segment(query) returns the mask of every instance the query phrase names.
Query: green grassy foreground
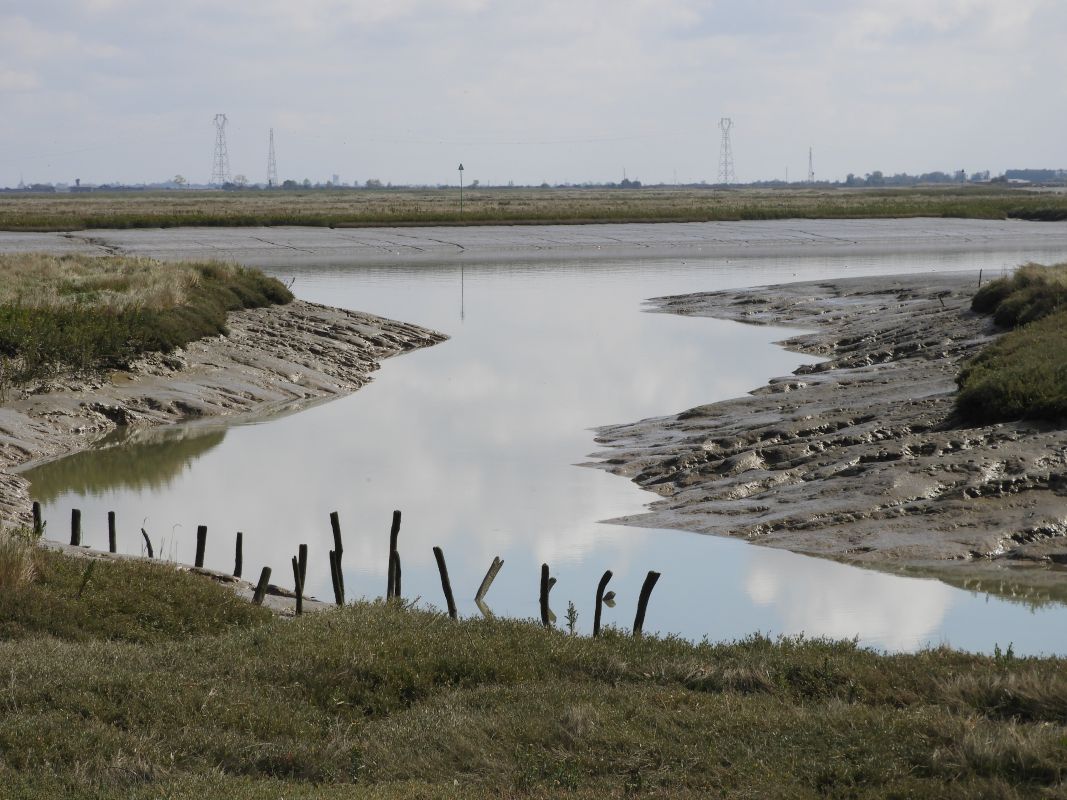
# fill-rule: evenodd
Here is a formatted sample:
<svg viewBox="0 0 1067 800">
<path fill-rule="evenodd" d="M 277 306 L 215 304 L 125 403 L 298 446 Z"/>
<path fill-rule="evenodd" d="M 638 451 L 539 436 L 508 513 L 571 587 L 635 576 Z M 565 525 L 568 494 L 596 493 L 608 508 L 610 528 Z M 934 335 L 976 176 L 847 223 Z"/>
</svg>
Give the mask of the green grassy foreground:
<svg viewBox="0 0 1067 800">
<path fill-rule="evenodd" d="M 995 280 L 980 289 L 972 303 L 972 310 L 992 315 L 997 326 L 1014 329 L 996 341 L 964 366 L 958 378 L 957 410 L 966 420 L 981 423 L 1027 418 L 1056 421 L 1067 419 L 1067 264 L 1053 266 L 1029 265 L 1020 268 L 1011 277 Z"/>
<path fill-rule="evenodd" d="M 169 264 L 145 258 L 24 253 L 0 255 L 0 400 L 7 388 L 69 372 L 84 374 L 100 369 L 120 367 L 144 351 L 169 351 L 202 337 L 224 333 L 227 311 L 290 302 L 293 296 L 283 285 L 257 271 L 219 262 Z"/>
<path fill-rule="evenodd" d="M 288 191 L 169 191 L 51 195 L 17 194 L 0 196 L 0 230 L 40 231 L 201 226 L 323 226 L 519 224 L 757 220 L 800 218 L 861 218 L 950 217 L 993 219 L 1067 220 L 1067 195 L 1001 185 L 889 188 L 847 188 L 731 189 L 653 187 L 637 189 L 587 188 L 491 188 L 467 189 L 461 215 L 457 188 Z"/>
<path fill-rule="evenodd" d="M 734 643 L 696 645 L 673 639 L 634 639 L 615 629 L 597 641 L 506 619 L 451 621 L 444 615 L 373 602 L 287 621 L 236 606 L 225 589 L 159 565 L 99 563 L 85 583 L 86 564 L 38 553 L 35 577 L 6 581 L 0 613 L 0 796 L 26 798 L 187 798 L 630 797 L 1063 797 L 1067 791 L 1067 673 L 1065 660 L 970 656 L 946 650 L 881 656 L 846 642 L 751 639 Z"/>
</svg>

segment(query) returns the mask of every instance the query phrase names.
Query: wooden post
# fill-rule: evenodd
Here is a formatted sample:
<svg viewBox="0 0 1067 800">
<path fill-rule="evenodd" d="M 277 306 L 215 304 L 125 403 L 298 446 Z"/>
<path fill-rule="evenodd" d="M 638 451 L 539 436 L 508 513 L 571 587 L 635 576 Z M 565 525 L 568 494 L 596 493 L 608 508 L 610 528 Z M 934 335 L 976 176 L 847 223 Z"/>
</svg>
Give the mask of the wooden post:
<svg viewBox="0 0 1067 800">
<path fill-rule="evenodd" d="M 551 584 L 549 574 L 549 566 L 543 562 L 541 569 L 539 601 L 541 618 L 543 626 L 550 627 L 549 595 Z"/>
<path fill-rule="evenodd" d="M 207 534 L 207 526 L 201 525 L 197 527 L 196 540 L 196 551 L 194 565 L 198 568 L 203 568 Z"/>
<path fill-rule="evenodd" d="M 141 528 L 141 532 L 147 547 L 148 555 L 150 559 L 154 557 L 154 554 L 152 544 L 148 534 L 144 528 Z"/>
<path fill-rule="evenodd" d="M 983 271 L 981 268 L 979 272 L 978 283 L 978 288 L 981 288 Z"/>
<path fill-rule="evenodd" d="M 389 600 L 400 595 L 399 589 L 396 585 L 398 581 L 397 577 L 394 573 L 394 556 L 397 552 L 398 540 L 398 536 L 401 524 L 401 510 L 393 510 L 392 521 L 390 533 L 390 545 L 389 554 L 386 599 Z M 400 564 L 398 556 L 395 560 L 396 564 Z"/>
<path fill-rule="evenodd" d="M 343 552 L 340 523 L 339 522 L 339 513 L 335 511 L 330 514 L 331 527 L 333 533 L 334 545 L 334 549 L 339 559 Z"/>
<path fill-rule="evenodd" d="M 340 561 L 335 550 L 330 550 L 329 555 L 330 568 L 336 604 L 339 606 L 344 606 L 344 592 L 340 577 Z"/>
<path fill-rule="evenodd" d="M 633 636 L 638 639 L 641 636 L 648 602 L 652 591 L 661 574 L 659 572 L 649 571 L 646 576 L 640 592 L 636 616 L 633 631 Z"/>
<path fill-rule="evenodd" d="M 295 611 L 296 615 L 301 615 L 303 610 L 303 585 L 298 557 L 292 557 L 292 567 L 294 575 L 294 579 L 296 599 Z"/>
<path fill-rule="evenodd" d="M 32 505 L 33 527 L 33 532 L 36 537 L 40 537 L 43 533 L 43 529 L 42 510 L 40 502 L 34 501 Z"/>
<path fill-rule="evenodd" d="M 502 567 L 504 562 L 498 557 L 494 557 L 493 561 L 481 583 L 474 599 L 477 606 L 483 615 L 487 618 L 491 616 L 488 606 L 484 602 L 484 598 L 492 583 Z"/>
<path fill-rule="evenodd" d="M 440 574 L 444 594 L 446 599 L 449 615 L 452 620 L 457 620 L 458 616 L 448 573 L 443 551 L 439 546 L 435 546 L 433 550 Z"/>
<path fill-rule="evenodd" d="M 239 531 L 236 533 L 235 552 L 235 563 L 233 576 L 237 578 L 241 578 L 243 567 L 243 533 Z"/>
<path fill-rule="evenodd" d="M 117 553 L 117 542 L 116 519 L 115 511 L 109 511 L 107 515 L 108 524 L 109 553 Z"/>
<path fill-rule="evenodd" d="M 592 636 L 595 638 L 599 636 L 601 627 L 602 606 L 604 601 L 604 596 L 607 585 L 613 574 L 611 570 L 606 570 L 599 581 L 596 594 L 593 630 Z"/>
<path fill-rule="evenodd" d="M 252 602 L 256 605 L 262 605 L 263 601 L 271 574 L 271 567 L 263 567 L 261 574 L 254 593 Z"/>
<path fill-rule="evenodd" d="M 305 544 L 300 544 L 298 548 L 298 563 L 300 571 L 300 580 L 302 588 L 305 585 L 308 556 L 308 546 Z"/>
<path fill-rule="evenodd" d="M 390 571 L 392 582 L 393 599 L 399 599 L 401 596 L 401 561 L 398 551 L 393 551 L 390 560 Z"/>
<path fill-rule="evenodd" d="M 71 524 L 71 531 L 70 546 L 81 546 L 81 511 L 78 509 L 72 509 Z"/>
</svg>

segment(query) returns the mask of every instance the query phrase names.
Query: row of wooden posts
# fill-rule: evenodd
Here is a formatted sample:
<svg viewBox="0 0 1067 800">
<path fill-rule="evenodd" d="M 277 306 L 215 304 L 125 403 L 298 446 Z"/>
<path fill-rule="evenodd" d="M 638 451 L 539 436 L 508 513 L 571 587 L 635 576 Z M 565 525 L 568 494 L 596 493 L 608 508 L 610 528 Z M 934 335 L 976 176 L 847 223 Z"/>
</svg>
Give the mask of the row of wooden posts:
<svg viewBox="0 0 1067 800">
<path fill-rule="evenodd" d="M 386 600 L 398 600 L 401 596 L 402 571 L 398 545 L 402 514 L 400 510 L 394 510 L 390 529 Z M 342 566 L 343 545 L 338 511 L 330 514 L 334 546 L 329 552 L 329 564 L 335 602 L 339 607 L 345 604 L 345 595 Z M 294 577 L 296 614 L 302 614 L 308 555 L 308 545 L 301 544 L 291 562 Z M 549 605 L 549 595 L 557 580 L 551 576 L 548 564 L 542 564 L 540 576 L 539 609 L 542 625 L 551 628 L 556 618 Z M 600 636 L 603 606 L 613 607 L 615 594 L 606 588 L 614 573 L 607 569 L 597 584 L 593 628 L 593 637 Z M 634 637 L 641 637 L 649 598 L 660 576 L 659 572 L 649 570 L 640 591 L 633 629 Z M 435 546 L 433 550 L 440 576 L 448 613 L 452 620 L 459 619 L 444 554 L 441 547 Z M 495 556 L 475 595 L 475 603 L 484 616 L 489 617 L 491 613 L 484 601 L 485 595 L 505 562 Z M 264 566 L 253 593 L 253 603 L 261 605 L 267 592 L 272 571 L 270 566 Z M 197 527 L 195 567 L 203 569 L 207 537 L 207 526 L 201 525 Z M 70 545 L 82 546 L 81 511 L 72 509 Z M 243 569 L 243 533 L 237 532 L 233 576 L 240 579 Z M 117 553 L 116 514 L 110 510 L 107 515 L 109 552 Z M 41 535 L 44 528 L 40 503 L 33 502 L 33 522 L 35 534 Z M 141 528 L 149 559 L 154 557 L 152 542 L 146 530 Z"/>
</svg>

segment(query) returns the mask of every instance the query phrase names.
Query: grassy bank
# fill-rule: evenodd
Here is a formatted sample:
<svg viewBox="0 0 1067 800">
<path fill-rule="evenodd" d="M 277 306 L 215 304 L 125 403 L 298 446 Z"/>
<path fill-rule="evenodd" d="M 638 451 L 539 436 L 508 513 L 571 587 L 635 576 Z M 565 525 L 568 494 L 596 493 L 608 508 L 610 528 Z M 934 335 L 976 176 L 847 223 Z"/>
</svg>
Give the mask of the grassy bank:
<svg viewBox="0 0 1067 800">
<path fill-rule="evenodd" d="M 997 326 L 1013 329 L 965 365 L 958 378 L 957 410 L 967 420 L 980 423 L 1026 418 L 1056 421 L 1067 420 L 1067 268 L 1067 264 L 1054 266 L 1026 265 L 1009 277 L 996 280 L 981 288 L 973 300 L 972 310 L 992 315 Z"/>
<path fill-rule="evenodd" d="M 612 189 L 477 189 L 464 192 L 464 213 L 460 214 L 457 189 L 417 189 L 206 192 L 184 191 L 62 195 L 0 195 L 0 230 L 69 230 L 195 226 L 322 226 L 500 224 L 754 220 L 798 218 L 856 218 L 953 217 L 999 219 L 1067 220 L 1067 195 L 996 185 L 983 186 L 875 189 L 732 189 L 672 188 Z"/>
<path fill-rule="evenodd" d="M 835 796 L 1054 797 L 1067 791 L 1067 676 L 1064 660 L 975 657 L 945 650 L 884 657 L 843 642 L 752 639 L 728 644 L 700 644 L 650 638 L 635 640 L 615 629 L 597 641 L 506 619 L 453 622 L 438 614 L 369 602 L 289 621 L 238 611 L 220 588 L 156 566 L 99 563 L 83 588 L 86 565 L 44 553 L 35 578 L 3 591 L 0 655 L 4 668 L 0 712 L 0 797 L 293 798 L 566 796 L 797 797 Z M 64 612 L 49 617 L 38 610 L 49 603 Z"/>
<path fill-rule="evenodd" d="M 31 253 L 27 254 L 0 254 L 0 397 L 5 389 L 69 372 L 85 374 L 100 369 L 118 367 L 145 351 L 171 350 L 196 339 L 224 332 L 227 311 L 291 301 L 292 296 L 282 284 L 253 270 L 217 262 L 166 264 L 151 259 L 121 257 L 57 256 Z"/>
</svg>

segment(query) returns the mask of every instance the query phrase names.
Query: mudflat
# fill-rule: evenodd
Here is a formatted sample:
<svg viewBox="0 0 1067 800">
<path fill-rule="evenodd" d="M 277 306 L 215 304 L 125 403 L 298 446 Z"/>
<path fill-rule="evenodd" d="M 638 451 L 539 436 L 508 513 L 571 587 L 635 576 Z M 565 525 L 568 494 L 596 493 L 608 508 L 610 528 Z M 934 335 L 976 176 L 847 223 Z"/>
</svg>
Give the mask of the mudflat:
<svg viewBox="0 0 1067 800">
<path fill-rule="evenodd" d="M 741 537 L 756 543 L 868 566 L 934 574 L 955 584 L 1041 598 L 1067 599 L 1067 427 L 1027 421 L 978 426 L 961 422 L 953 413 L 956 375 L 962 363 L 998 334 L 989 319 L 968 310 L 979 275 L 958 274 L 830 280 L 655 299 L 654 311 L 812 329 L 781 343 L 786 348 L 826 358 L 737 399 L 693 408 L 677 414 L 598 429 L 597 441 L 606 446 L 597 465 L 628 478 L 660 496 L 647 513 L 616 520 L 623 523 Z"/>
<path fill-rule="evenodd" d="M 170 354 L 155 353 L 139 359 L 127 369 L 91 380 L 65 380 L 34 387 L 9 398 L 0 408 L 0 525 L 28 524 L 30 508 L 27 482 L 12 470 L 21 465 L 53 459 L 85 448 L 118 426 L 146 427 L 213 417 L 248 418 L 278 414 L 356 390 L 370 379 L 382 359 L 447 339 L 436 331 L 363 313 L 327 307 L 297 300 L 285 305 L 231 312 L 227 318 L 228 335 L 204 338 Z"/>
</svg>

